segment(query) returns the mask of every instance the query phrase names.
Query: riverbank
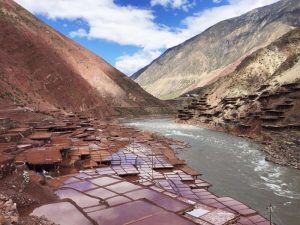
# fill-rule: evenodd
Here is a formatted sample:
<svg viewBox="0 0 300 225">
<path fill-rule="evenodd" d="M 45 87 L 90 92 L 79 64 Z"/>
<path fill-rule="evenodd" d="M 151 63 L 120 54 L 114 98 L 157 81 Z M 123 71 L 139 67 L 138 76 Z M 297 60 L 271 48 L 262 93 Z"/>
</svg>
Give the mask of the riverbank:
<svg viewBox="0 0 300 225">
<path fill-rule="evenodd" d="M 181 120 L 176 118 L 175 120 L 177 123 L 193 125 L 200 127 L 204 127 L 215 131 L 224 132 L 240 137 L 246 138 L 250 139 L 263 146 L 262 151 L 266 154 L 265 159 L 278 165 L 291 167 L 300 170 L 299 149 L 300 141 L 300 132 L 296 130 L 287 130 L 284 132 L 270 132 L 259 130 L 253 131 L 249 131 L 239 128 L 235 126 L 216 126 L 212 123 L 205 123 L 198 120 L 193 119 L 187 120 Z"/>
<path fill-rule="evenodd" d="M 16 207 L 25 221 L 32 212 L 34 216 L 45 216 L 49 220 L 62 225 L 71 223 L 78 224 L 75 218 L 80 218 L 87 222 L 79 224 L 103 224 L 104 220 L 96 216 L 97 212 L 110 217 L 111 209 L 119 212 L 118 219 L 111 224 L 117 224 L 121 221 L 132 222 L 141 220 L 153 224 L 160 222 L 160 224 L 169 224 L 170 220 L 158 220 L 152 216 L 146 219 L 145 215 L 152 215 L 151 209 L 156 208 L 158 214 L 173 218 L 174 224 L 182 224 L 181 220 L 187 222 L 183 224 L 226 224 L 232 223 L 243 224 L 266 224 L 267 220 L 252 209 L 240 202 L 228 197 L 220 197 L 212 193 L 208 189 L 211 185 L 198 177 L 201 173 L 189 167 L 185 161 L 178 158 L 174 150 L 174 146 L 180 149 L 188 147 L 182 142 L 155 134 L 101 120 L 90 118 L 80 114 L 53 112 L 43 116 L 41 120 L 36 114 L 31 115 L 24 111 L 20 111 L 16 117 L 3 119 L 5 127 L 2 134 L 1 153 L 7 156 L 8 161 L 2 162 L 11 165 L 1 172 L 5 177 L 0 181 L 5 188 L 1 188 L 7 195 L 16 188 L 14 182 L 5 182 L 14 180 L 15 165 L 23 165 L 22 171 L 29 171 L 29 182 L 26 191 L 19 193 Z M 61 206 L 65 206 L 71 210 L 71 214 L 54 211 Z M 19 172 L 15 180 L 24 186 L 24 174 Z M 136 207 L 142 205 L 146 208 L 140 212 L 131 212 L 132 205 Z M 40 200 L 38 189 L 51 197 Z M 25 209 L 18 199 L 27 199 Z M 103 192 L 96 189 L 106 190 L 109 196 L 102 196 Z M 108 186 L 107 180 L 115 180 Z M 15 118 L 23 118 L 17 122 Z M 197 214 L 200 209 L 201 215 Z M 135 193 L 139 193 L 137 198 Z M 55 193 L 58 199 L 53 194 Z"/>
<path fill-rule="evenodd" d="M 222 91 L 218 88 L 223 85 L 215 83 L 202 88 L 179 99 L 182 103 L 177 115 L 177 121 L 190 124 L 199 125 L 213 129 L 227 132 L 235 135 L 248 137 L 266 146 L 264 150 L 266 154 L 266 159 L 278 164 L 299 169 L 300 165 L 300 150 L 299 146 L 300 134 L 300 97 L 300 80 L 296 79 L 287 83 L 259 84 L 260 86 L 254 87 L 251 91 L 243 88 L 235 89 L 239 92 L 230 92 Z M 251 87 L 251 84 L 246 87 Z"/>
<path fill-rule="evenodd" d="M 184 141 L 190 144 L 190 148 L 177 152 L 177 156 L 181 159 L 186 161 L 189 166 L 199 171 L 203 174 L 200 178 L 214 185 L 208 189 L 213 193 L 220 196 L 229 196 L 233 198 L 238 199 L 252 208 L 256 209 L 263 215 L 267 217 L 268 215 L 266 208 L 270 203 L 274 206 L 274 219 L 277 224 L 282 224 L 297 225 L 300 218 L 298 213 L 300 205 L 300 195 L 299 191 L 300 181 L 300 175 L 298 170 L 287 167 L 280 166 L 265 160 L 265 155 L 262 150 L 263 146 L 256 144 L 254 140 L 246 138 L 234 136 L 224 132 L 218 132 L 208 129 L 190 125 L 175 123 L 173 119 L 146 118 L 142 118 L 124 121 L 124 125 L 134 127 L 143 130 L 158 133 L 166 137 Z"/>
</svg>

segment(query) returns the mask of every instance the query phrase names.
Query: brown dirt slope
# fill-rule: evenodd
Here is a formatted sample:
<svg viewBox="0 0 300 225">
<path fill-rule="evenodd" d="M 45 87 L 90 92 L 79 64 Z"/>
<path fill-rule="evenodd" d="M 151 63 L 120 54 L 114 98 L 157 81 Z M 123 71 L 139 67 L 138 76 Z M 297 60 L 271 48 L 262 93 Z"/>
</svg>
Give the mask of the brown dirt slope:
<svg viewBox="0 0 300 225">
<path fill-rule="evenodd" d="M 137 84 L 132 81 L 122 73 L 94 54 L 74 42 L 65 36 L 46 25 L 16 3 L 10 0 L 0 0 L 0 103 L 9 103 L 14 102 L 19 105 L 27 106 L 36 109 L 52 109 L 59 108 L 74 111 L 91 110 L 99 116 L 104 116 L 114 114 L 119 114 L 123 108 L 146 108 L 143 112 L 147 111 L 147 107 L 154 108 L 161 108 L 164 104 L 146 92 Z"/>
</svg>

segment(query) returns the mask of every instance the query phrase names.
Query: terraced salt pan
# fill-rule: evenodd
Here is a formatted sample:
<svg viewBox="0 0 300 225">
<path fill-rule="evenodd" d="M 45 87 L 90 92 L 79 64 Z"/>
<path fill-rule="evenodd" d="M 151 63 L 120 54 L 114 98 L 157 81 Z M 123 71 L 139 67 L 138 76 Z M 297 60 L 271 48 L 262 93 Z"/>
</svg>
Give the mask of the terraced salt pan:
<svg viewBox="0 0 300 225">
<path fill-rule="evenodd" d="M 32 215 L 37 216 L 43 216 L 52 221 L 55 223 L 62 225 L 93 225 L 93 223 L 84 216 L 75 206 L 68 202 L 60 202 L 58 203 L 44 205 L 38 208 L 33 211 Z"/>
</svg>

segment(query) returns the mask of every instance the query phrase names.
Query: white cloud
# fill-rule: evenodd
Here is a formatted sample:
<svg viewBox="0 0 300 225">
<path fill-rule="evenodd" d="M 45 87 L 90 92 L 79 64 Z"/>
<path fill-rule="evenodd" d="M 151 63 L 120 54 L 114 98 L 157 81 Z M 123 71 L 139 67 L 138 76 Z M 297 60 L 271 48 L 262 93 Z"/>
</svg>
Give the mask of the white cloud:
<svg viewBox="0 0 300 225">
<path fill-rule="evenodd" d="M 165 8 L 170 7 L 174 9 L 181 9 L 185 11 L 187 11 L 195 5 L 196 1 L 195 0 L 189 1 L 191 0 L 151 0 L 150 4 L 153 6 L 159 5 L 165 7 Z"/>
<path fill-rule="evenodd" d="M 141 68 L 147 65 L 153 60 L 158 57 L 161 53 L 159 50 L 155 50 L 151 51 L 140 50 L 132 55 L 125 54 L 117 58 L 115 66 L 118 69 L 126 74 L 130 75 L 132 74 Z"/>
<path fill-rule="evenodd" d="M 152 11 L 129 6 L 121 6 L 117 5 L 111 0 L 84 0 L 86 1 L 78 0 L 45 0 L 41 1 L 37 0 L 17 0 L 17 2 L 35 14 L 42 14 L 51 19 L 67 19 L 72 20 L 81 19 L 89 26 L 89 30 L 86 36 L 82 30 L 71 34 L 78 34 L 84 37 L 104 39 L 110 41 L 123 45 L 132 45 L 148 49 L 167 48 L 180 42 L 182 40 L 177 38 L 175 34 L 170 31 L 168 27 L 163 26 L 154 22 L 155 17 Z"/>
<path fill-rule="evenodd" d="M 217 4 L 223 1 L 221 0 L 213 0 L 211 1 Z"/>
<path fill-rule="evenodd" d="M 252 9 L 276 2 L 277 0 L 228 0 L 228 5 L 217 6 L 197 13 L 184 19 L 182 22 L 183 28 L 175 30 L 155 22 L 155 15 L 152 10 L 142 9 L 131 6 L 120 6 L 115 4 L 113 0 L 55 0 L 16 0 L 19 4 L 36 14 L 42 14 L 51 19 L 83 20 L 88 27 L 88 30 L 80 29 L 70 33 L 70 37 L 82 37 L 107 40 L 122 45 L 128 45 L 140 47 L 142 50 L 132 55 L 123 55 L 116 60 L 116 66 L 122 71 L 128 74 L 136 68 L 146 65 L 153 60 L 154 55 L 156 56 L 160 49 L 168 48 L 178 44 L 200 33 L 217 22 L 230 18 L 238 16 Z M 169 5 L 174 8 L 182 7 L 186 4 L 195 1 L 187 0 L 152 0 L 153 4 Z"/>
<path fill-rule="evenodd" d="M 81 28 L 75 31 L 70 32 L 70 34 L 69 34 L 71 38 L 79 37 L 80 38 L 88 37 L 88 34 L 86 30 Z"/>
<path fill-rule="evenodd" d="M 267 5 L 278 1 L 280 0 L 228 0 L 229 5 L 218 6 L 208 9 L 198 13 L 196 13 L 192 16 L 185 18 L 182 22 L 186 28 L 181 30 L 181 35 L 184 37 L 191 37 L 196 35 L 200 33 L 206 29 L 219 22 L 227 19 L 239 16 L 253 9 Z"/>
</svg>

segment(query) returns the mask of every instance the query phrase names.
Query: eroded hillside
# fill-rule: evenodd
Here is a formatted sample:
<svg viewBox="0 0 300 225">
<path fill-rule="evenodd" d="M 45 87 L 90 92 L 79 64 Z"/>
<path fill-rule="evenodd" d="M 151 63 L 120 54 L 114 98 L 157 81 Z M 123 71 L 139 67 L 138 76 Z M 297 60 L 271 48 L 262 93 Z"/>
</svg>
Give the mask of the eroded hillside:
<svg viewBox="0 0 300 225">
<path fill-rule="evenodd" d="M 294 29 L 268 46 L 257 51 L 245 58 L 235 71 L 210 85 L 195 90 L 187 94 L 191 97 L 186 97 L 186 105 L 179 112 L 178 116 L 179 120 L 195 124 L 196 123 L 205 124 L 209 127 L 227 131 L 240 135 L 244 135 L 255 139 L 267 145 L 268 158 L 278 163 L 288 165 L 299 168 L 300 162 L 299 152 L 300 124 L 300 29 Z"/>
<path fill-rule="evenodd" d="M 0 26 L 1 30 L 0 37 L 0 85 L 1 101 L 2 105 L 14 103 L 20 106 L 25 106 L 36 109 L 61 109 L 77 111 L 86 111 L 90 113 L 95 113 L 99 116 L 117 115 L 125 111 L 130 113 L 136 108 L 139 114 L 148 111 L 155 112 L 162 109 L 164 104 L 146 92 L 137 84 L 99 57 L 77 44 L 65 36 L 46 25 L 16 3 L 10 0 L 0 0 Z"/>
<path fill-rule="evenodd" d="M 166 51 L 163 55 L 156 59 L 151 64 L 134 74 L 132 78 L 136 81 L 146 90 L 150 93 L 162 99 L 171 99 L 179 96 L 198 87 L 202 87 L 213 82 L 218 79 L 231 73 L 239 64 L 243 59 L 258 49 L 266 46 L 289 31 L 300 26 L 300 2 L 297 0 L 283 0 L 274 4 L 253 10 L 239 17 L 223 21 L 211 27 L 202 33 L 179 45 Z"/>
</svg>

